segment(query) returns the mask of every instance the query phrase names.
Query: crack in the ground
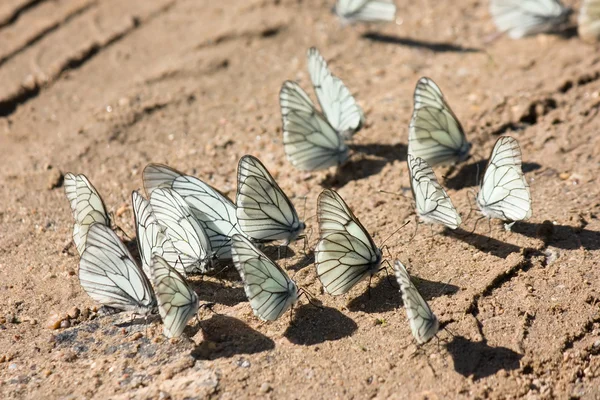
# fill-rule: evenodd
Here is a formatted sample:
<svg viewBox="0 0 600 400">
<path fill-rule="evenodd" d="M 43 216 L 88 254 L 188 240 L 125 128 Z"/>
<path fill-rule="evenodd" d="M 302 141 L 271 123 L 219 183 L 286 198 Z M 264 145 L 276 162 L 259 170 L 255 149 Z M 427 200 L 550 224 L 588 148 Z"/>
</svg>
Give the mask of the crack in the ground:
<svg viewBox="0 0 600 400">
<path fill-rule="evenodd" d="M 14 9 L 11 14 L 6 15 L 4 19 L 0 21 L 0 29 L 12 24 L 16 22 L 22 14 L 35 7 L 46 0 L 31 0 Z"/>
<path fill-rule="evenodd" d="M 73 19 L 81 15 L 91 8 L 98 4 L 94 2 L 92 3 L 84 4 L 79 8 L 75 9 L 70 13 L 65 16 L 62 20 L 56 21 L 51 25 L 42 30 L 30 39 L 22 46 L 1 57 L 0 58 L 0 67 L 8 61 L 37 43 L 45 37 Z"/>
<path fill-rule="evenodd" d="M 61 77 L 66 72 L 80 67 L 98 54 L 124 38 L 139 28 L 146 23 L 165 13 L 175 5 L 176 0 L 174 0 L 149 15 L 142 21 L 138 18 L 134 18 L 133 22 L 129 28 L 115 34 L 102 42 L 94 42 L 87 48 L 64 61 L 59 67 L 56 72 L 43 87 L 45 88 L 49 87 Z M 41 87 L 37 83 L 34 87 L 28 88 L 23 87 L 18 93 L 6 99 L 0 101 L 0 117 L 5 117 L 9 116 L 16 111 L 17 107 L 38 96 L 41 91 Z"/>
</svg>

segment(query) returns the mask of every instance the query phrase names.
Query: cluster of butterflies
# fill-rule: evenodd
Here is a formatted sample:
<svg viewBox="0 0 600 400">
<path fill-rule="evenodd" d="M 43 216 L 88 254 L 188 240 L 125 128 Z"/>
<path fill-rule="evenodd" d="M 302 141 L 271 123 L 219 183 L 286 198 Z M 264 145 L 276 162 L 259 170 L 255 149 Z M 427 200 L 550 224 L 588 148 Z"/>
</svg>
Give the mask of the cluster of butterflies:
<svg viewBox="0 0 600 400">
<path fill-rule="evenodd" d="M 180 336 L 188 322 L 198 311 L 199 299 L 187 280 L 188 274 L 205 274 L 232 260 L 242 279 L 247 297 L 256 316 L 267 321 L 276 320 L 297 302 L 304 289 L 298 287 L 286 272 L 260 250 L 262 244 L 278 240 L 285 245 L 299 238 L 305 228 L 292 203 L 260 161 L 251 155 L 240 158 L 238 169 L 238 190 L 235 204 L 217 190 L 196 177 L 186 175 L 164 165 L 150 164 L 143 170 L 143 181 L 148 200 L 136 191 L 131 193 L 141 267 L 111 227 L 111 220 L 105 205 L 96 189 L 84 175 L 66 174 L 65 190 L 74 218 L 73 240 L 80 255 L 79 278 L 82 288 L 96 301 L 104 306 L 146 315 L 158 309 L 164 325 L 163 333 L 168 337 Z M 341 197 L 334 190 L 324 190 L 318 198 L 318 214 L 320 237 L 315 252 L 317 274 L 327 293 L 337 296 L 346 293 L 360 281 L 378 272 L 382 259 L 381 251 Z M 395 268 L 415 334 L 419 342 L 424 342 L 437 332 L 437 320 L 410 280 L 405 268 L 397 261 Z"/>
<path fill-rule="evenodd" d="M 573 12 L 572 8 L 563 6 L 560 0 L 489 0 L 489 11 L 496 26 L 501 34 L 507 34 L 512 40 L 540 33 L 555 31 L 565 26 Z M 344 23 L 367 22 L 389 22 L 395 20 L 396 7 L 392 0 L 338 0 L 334 8 L 335 12 Z M 584 40 L 593 41 L 600 41 L 600 0 L 582 0 L 577 23 L 579 34 Z"/>
</svg>

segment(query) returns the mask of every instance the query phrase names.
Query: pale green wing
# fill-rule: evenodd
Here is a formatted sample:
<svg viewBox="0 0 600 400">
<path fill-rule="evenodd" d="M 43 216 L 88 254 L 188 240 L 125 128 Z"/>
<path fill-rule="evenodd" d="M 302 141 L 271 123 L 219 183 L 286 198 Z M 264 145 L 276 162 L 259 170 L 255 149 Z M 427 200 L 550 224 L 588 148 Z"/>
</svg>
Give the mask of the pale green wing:
<svg viewBox="0 0 600 400">
<path fill-rule="evenodd" d="M 440 89 L 431 79 L 423 77 L 418 81 L 414 94 L 414 110 L 409 126 L 408 153 L 415 157 L 419 157 L 427 161 L 430 166 L 453 164 L 465 160 L 468 156 L 471 145 L 466 139 L 462 126 L 447 103 Z"/>
<path fill-rule="evenodd" d="M 393 0 L 337 0 L 335 7 L 336 14 L 341 18 L 343 22 L 349 23 L 360 22 L 390 22 L 395 20 L 396 8 Z"/>
<path fill-rule="evenodd" d="M 415 201 L 417 213 L 424 222 L 434 224 L 441 224 L 446 226 L 451 229 L 456 229 L 461 223 L 461 218 L 452 203 L 448 195 L 438 182 L 436 177 L 432 169 L 425 160 L 418 157 L 416 158 L 409 154 L 407 158 L 411 188 Z"/>
<path fill-rule="evenodd" d="M 334 190 L 324 190 L 319 196 L 317 213 L 320 231 L 320 238 L 315 250 L 315 262 L 318 276 L 324 287 L 326 292 L 332 295 L 340 295 L 349 291 L 354 285 L 377 272 L 382 258 L 380 249 L 376 247 L 371 237 L 340 196 Z"/>
<path fill-rule="evenodd" d="M 553 31 L 561 25 L 565 23 L 572 12 L 570 8 L 566 7 L 558 0 L 490 0 L 490 13 L 499 31 L 507 34 L 513 39 L 518 39 L 523 37 L 540 33 Z"/>
<path fill-rule="evenodd" d="M 141 314 L 148 314 L 157 304 L 150 283 L 145 275 L 135 262 L 132 256 L 114 232 L 105 225 L 96 223 L 90 226 L 87 236 L 87 245 L 81 256 L 79 270 L 79 276 L 80 284 L 87 294 L 100 304 L 122 310 L 131 311 Z"/>
<path fill-rule="evenodd" d="M 167 261 L 158 255 L 153 255 L 151 264 L 152 278 L 157 299 L 159 312 L 164 325 L 163 332 L 165 336 L 169 338 L 178 337 L 182 334 L 188 322 L 198 311 L 199 303 L 197 295 L 184 278 L 178 271 L 171 267 Z"/>
<path fill-rule="evenodd" d="M 284 149 L 287 158 L 293 166 L 300 170 L 308 171 L 324 169 L 343 164 L 349 157 L 349 150 L 342 137 L 316 109 L 307 94 L 295 82 L 287 81 L 283 84 L 280 93 L 280 102 L 283 125 L 283 139 Z"/>
<path fill-rule="evenodd" d="M 412 282 L 406 269 L 400 261 L 396 260 L 394 264 L 395 275 L 400 286 L 403 301 L 407 314 L 412 333 L 417 343 L 422 344 L 427 342 L 436 335 L 439 329 L 439 323 L 437 318 L 433 313 L 427 303 L 420 294 Z"/>
<path fill-rule="evenodd" d="M 248 237 L 256 241 L 263 242 L 282 240 L 287 244 L 295 240 L 304 230 L 305 224 L 300 221 L 297 213 L 292 203 L 278 185 L 265 167 L 257 158 L 250 155 L 245 155 L 240 160 L 238 166 L 238 191 L 236 200 L 237 210 L 237 217 L 241 230 Z"/>
<path fill-rule="evenodd" d="M 496 218 L 505 221 L 518 221 L 528 219 L 532 214 L 530 190 L 522 171 L 522 157 L 520 148 L 516 139 L 504 135 L 497 140 L 487 165 L 477 198 L 477 202 L 482 214 L 489 218 Z"/>
<path fill-rule="evenodd" d="M 272 321 L 277 319 L 298 301 L 298 289 L 296 285 L 281 268 L 255 247 L 253 243 L 244 236 L 235 234 L 232 238 L 232 252 L 234 264 L 240 275 L 244 284 L 245 292 L 255 315 L 263 320 Z"/>
</svg>

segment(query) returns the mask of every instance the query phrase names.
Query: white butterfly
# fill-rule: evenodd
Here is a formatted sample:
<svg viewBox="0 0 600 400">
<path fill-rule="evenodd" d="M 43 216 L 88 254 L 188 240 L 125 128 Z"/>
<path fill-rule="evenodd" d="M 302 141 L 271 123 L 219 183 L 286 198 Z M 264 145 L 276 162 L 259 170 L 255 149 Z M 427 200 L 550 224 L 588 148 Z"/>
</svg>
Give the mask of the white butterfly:
<svg viewBox="0 0 600 400">
<path fill-rule="evenodd" d="M 452 203 L 448 195 L 438 182 L 436 177 L 431 167 L 421 158 L 408 154 L 408 165 L 411 188 L 415 201 L 417 213 L 423 222 L 431 224 L 441 224 L 446 226 L 451 229 L 456 229 L 461 223 L 461 218 Z"/>
<path fill-rule="evenodd" d="M 70 205 L 75 222 L 73 232 L 73 240 L 80 255 L 84 252 L 89 227 L 95 223 L 99 223 L 107 226 L 111 226 L 111 222 L 105 206 L 99 194 L 84 174 L 76 175 L 71 173 L 67 173 L 64 178 L 65 193 Z"/>
<path fill-rule="evenodd" d="M 185 276 L 185 271 L 181 263 L 179 263 L 179 254 L 164 231 L 165 229 L 161 226 L 152 212 L 152 208 L 149 201 L 143 198 L 137 191 L 132 191 L 132 201 L 134 213 L 136 232 L 136 238 L 144 272 L 149 279 L 151 279 L 151 268 L 153 255 L 156 254 L 166 259 L 168 263 L 176 268 L 180 266 L 179 272 Z"/>
<path fill-rule="evenodd" d="M 483 215 L 489 218 L 496 218 L 506 221 L 516 221 L 528 219 L 532 214 L 531 197 L 528 185 L 522 171 L 522 157 L 520 148 L 515 138 L 504 136 L 497 140 L 487 165 L 477 198 L 477 203 Z"/>
<path fill-rule="evenodd" d="M 335 191 L 326 189 L 318 197 L 318 219 L 320 230 L 320 238 L 315 250 L 315 262 L 318 276 L 324 287 L 326 292 L 332 295 L 340 295 L 347 292 L 360 281 L 377 273 L 382 260 L 381 250 L 377 248 L 369 234 L 352 212 L 341 197 Z"/>
<path fill-rule="evenodd" d="M 578 18 L 578 32 L 580 37 L 584 40 L 590 42 L 597 42 L 600 38 L 600 0 L 583 0 L 583 1 Z"/>
<path fill-rule="evenodd" d="M 468 157 L 471 145 L 466 139 L 462 126 L 448 105 L 440 89 L 431 79 L 424 77 L 417 82 L 414 94 L 414 109 L 409 128 L 408 153 L 426 160 L 430 166 L 453 164 L 464 160 Z"/>
<path fill-rule="evenodd" d="M 197 178 L 189 175 L 185 175 L 165 165 L 150 164 L 145 167 L 143 174 L 144 186 L 149 196 L 155 188 L 167 188 L 175 191 L 182 197 L 190 207 L 194 216 L 201 224 L 209 238 L 211 245 L 216 257 L 220 260 L 231 260 L 231 236 L 236 233 L 243 234 L 239 226 L 236 214 L 236 207 L 230 200 L 216 189 Z"/>
<path fill-rule="evenodd" d="M 422 344 L 427 342 L 436 335 L 439 329 L 439 322 L 437 318 L 433 313 L 427 303 L 420 294 L 412 282 L 406 269 L 400 261 L 396 260 L 394 264 L 395 275 L 400 286 L 400 290 L 412 333 L 417 343 Z"/>
<path fill-rule="evenodd" d="M 152 260 L 151 271 L 158 304 L 158 309 L 164 326 L 163 331 L 164 335 L 169 338 L 180 336 L 185 328 L 189 320 L 197 313 L 199 305 L 198 297 L 194 291 L 179 272 L 170 266 L 168 262 L 158 255 L 153 255 Z"/>
<path fill-rule="evenodd" d="M 154 214 L 160 225 L 165 228 L 165 233 L 178 253 L 186 273 L 205 273 L 209 271 L 213 268 L 212 261 L 212 249 L 208 238 L 204 230 L 200 224 L 194 217 L 190 208 L 183 198 L 176 192 L 169 189 L 158 188 L 153 190 L 150 198 L 150 202 Z"/>
<path fill-rule="evenodd" d="M 527 36 L 554 30 L 560 25 L 566 22 L 573 10 L 566 7 L 558 0 L 490 0 L 490 12 L 499 32 L 506 33 L 513 39 L 518 39 Z"/>
<path fill-rule="evenodd" d="M 234 264 L 242 279 L 247 297 L 255 315 L 264 321 L 272 321 L 277 319 L 298 301 L 299 293 L 296 283 L 288 277 L 285 271 L 272 261 L 263 253 L 254 246 L 252 242 L 242 235 L 235 234 L 232 238 L 232 251 Z"/>
<path fill-rule="evenodd" d="M 241 229 L 247 237 L 260 242 L 283 240 L 285 246 L 294 240 L 305 230 L 305 223 L 301 222 L 293 205 L 261 162 L 256 158 L 250 155 L 245 155 L 239 160 L 238 169 L 238 191 L 236 200 L 237 210 L 237 216 Z"/>
<path fill-rule="evenodd" d="M 350 139 L 361 128 L 364 123 L 364 116 L 363 112 L 348 89 L 340 79 L 333 75 L 328 68 L 327 63 L 323 58 L 316 48 L 312 47 L 307 51 L 308 63 L 308 68 L 312 83 L 320 105 L 330 125 L 345 139 Z"/>
<path fill-rule="evenodd" d="M 108 226 L 95 222 L 89 229 L 87 236 L 87 244 L 81 256 L 79 268 L 79 279 L 81 285 L 88 295 L 100 304 L 122 310 L 131 311 L 143 315 L 150 313 L 156 306 L 156 301 L 150 283 L 143 272 L 134 261 L 133 257 L 114 232 Z"/>
<path fill-rule="evenodd" d="M 306 93 L 297 83 L 290 81 L 285 81 L 280 92 L 280 102 L 283 124 L 283 136 L 284 150 L 290 163 L 300 170 L 306 171 L 324 169 L 342 164 L 349 158 L 349 150 L 342 137 L 330 124 L 327 120 L 316 108 Z"/>
<path fill-rule="evenodd" d="M 349 23 L 361 21 L 364 22 L 387 21 L 395 21 L 396 7 L 392 0 L 337 0 L 335 7 L 335 12 L 344 22 Z"/>
</svg>

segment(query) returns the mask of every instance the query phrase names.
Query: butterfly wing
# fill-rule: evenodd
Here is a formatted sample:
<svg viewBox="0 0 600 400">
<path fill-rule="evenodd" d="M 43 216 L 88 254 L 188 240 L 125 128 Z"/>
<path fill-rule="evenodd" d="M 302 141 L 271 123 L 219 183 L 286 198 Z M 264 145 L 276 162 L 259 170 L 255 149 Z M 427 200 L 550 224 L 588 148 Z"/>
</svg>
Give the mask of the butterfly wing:
<svg viewBox="0 0 600 400">
<path fill-rule="evenodd" d="M 167 261 L 158 255 L 152 257 L 151 271 L 160 315 L 164 325 L 163 332 L 166 337 L 171 338 L 180 336 L 185 328 L 189 320 L 197 313 L 199 304 L 197 295 L 184 278 L 178 271 L 171 267 Z"/>
<path fill-rule="evenodd" d="M 298 301 L 298 290 L 296 285 L 280 267 L 269 259 L 266 255 L 256 248 L 246 237 L 237 234 L 232 237 L 232 252 L 234 264 L 240 275 L 244 284 L 244 288 L 249 301 L 255 315 L 264 321 L 272 321 L 277 319 Z"/>
<path fill-rule="evenodd" d="M 399 285 L 404 305 L 406 310 L 412 333 L 417 343 L 422 344 L 428 342 L 432 337 L 436 335 L 439 329 L 439 323 L 437 318 L 433 313 L 427 303 L 420 294 L 412 282 L 406 269 L 400 261 L 396 260 L 394 264 L 395 275 Z"/>
<path fill-rule="evenodd" d="M 567 21 L 569 16 L 572 12 L 571 8 L 564 7 L 559 0 L 490 0 L 490 13 L 497 27 L 500 32 L 506 32 L 513 39 L 518 39 L 526 36 L 544 32 L 549 32 Z"/>
<path fill-rule="evenodd" d="M 306 226 L 300 221 L 294 206 L 261 162 L 253 156 L 245 155 L 240 159 L 238 167 L 238 191 L 236 200 L 237 206 L 237 217 L 242 231 L 253 240 L 262 241 L 284 240 L 286 244 L 296 239 Z"/>
<path fill-rule="evenodd" d="M 415 201 L 417 213 L 424 222 L 428 223 L 444 225 L 451 229 L 456 229 L 461 223 L 461 218 L 452 203 L 448 195 L 438 182 L 436 177 L 431 167 L 421 158 L 416 158 L 409 154 L 408 157 L 409 177 L 412 191 Z"/>
<path fill-rule="evenodd" d="M 236 233 L 242 234 L 236 215 L 236 207 L 230 200 L 216 189 L 197 178 L 189 175 L 185 175 L 167 166 L 158 164 L 150 164 L 144 169 L 143 176 L 145 189 L 149 195 L 155 188 L 166 188 L 176 191 L 186 202 L 190 207 L 194 216 L 202 225 L 210 241 L 212 249 L 220 260 L 226 260 L 231 259 L 231 236 Z"/>
<path fill-rule="evenodd" d="M 530 190 L 522 171 L 522 157 L 520 148 L 515 138 L 504 136 L 499 138 L 495 145 L 485 171 L 482 183 L 477 198 L 478 205 L 484 215 L 490 218 L 496 218 L 506 221 L 516 221 L 528 219 L 532 214 Z"/>
<path fill-rule="evenodd" d="M 392 0 L 337 0 L 335 8 L 335 12 L 343 21 L 352 23 L 360 21 L 365 22 L 390 21 L 395 21 L 396 7 Z"/>
<path fill-rule="evenodd" d="M 578 32 L 580 37 L 585 40 L 591 42 L 597 42 L 600 38 L 600 0 L 584 0 L 581 7 L 578 18 Z"/>
<path fill-rule="evenodd" d="M 176 267 L 182 265 L 179 262 L 179 254 L 165 233 L 164 228 L 160 225 L 152 212 L 152 208 L 149 201 L 143 198 L 137 191 L 132 191 L 132 201 L 134 213 L 136 232 L 136 238 L 142 262 L 142 268 L 147 277 L 151 280 L 151 268 L 153 255 L 156 254 L 167 260 L 168 263 Z M 179 272 L 185 276 L 185 270 L 181 267 Z"/>
<path fill-rule="evenodd" d="M 462 126 L 448 105 L 439 87 L 431 79 L 423 77 L 418 81 L 414 95 L 414 110 L 409 126 L 408 152 L 415 157 L 419 157 L 427 161 L 432 166 L 450 164 L 465 160 L 468 156 L 471 145 L 466 139 Z"/>
<path fill-rule="evenodd" d="M 193 272 L 206 273 L 211 269 L 210 260 L 212 253 L 209 240 L 201 225 L 194 217 L 190 208 L 183 198 L 176 192 L 169 189 L 158 188 L 152 191 L 150 202 L 154 214 L 158 222 L 165 230 L 165 234 L 170 240 L 174 248 L 178 253 L 186 273 Z"/>
<path fill-rule="evenodd" d="M 346 139 L 350 139 L 362 126 L 364 122 L 364 114 L 347 88 L 340 79 L 332 75 L 328 68 L 327 63 L 320 54 L 316 48 L 312 47 L 307 51 L 309 73 L 313 84 L 314 89 L 322 109 L 330 125 L 341 135 Z"/>
<path fill-rule="evenodd" d="M 332 295 L 340 295 L 347 292 L 360 281 L 376 273 L 381 262 L 381 251 L 375 245 L 371 237 L 340 196 L 334 190 L 325 190 L 319 195 L 318 204 L 318 218 L 320 230 L 320 239 L 315 250 L 315 262 L 318 276 L 327 292 Z"/>
<path fill-rule="evenodd" d="M 70 205 L 71 210 L 75 221 L 73 233 L 73 239 L 80 255 L 84 251 L 87 237 L 88 230 L 92 224 L 97 223 L 110 226 L 111 222 L 105 206 L 99 194 L 95 188 L 83 174 L 75 175 L 71 173 L 67 173 L 64 178 L 65 193 Z"/>
<path fill-rule="evenodd" d="M 282 113 L 284 150 L 288 159 L 297 169 L 306 171 L 324 169 L 344 163 L 349 158 L 349 150 L 342 137 L 315 108 L 312 102 L 304 90 L 295 82 L 287 81 L 283 84 L 280 94 L 280 104 Z"/>
<path fill-rule="evenodd" d="M 81 285 L 88 295 L 100 304 L 127 311 L 134 311 L 141 314 L 145 314 L 151 311 L 155 306 L 156 302 L 150 283 L 142 271 L 135 263 L 132 256 L 114 232 L 105 225 L 97 223 L 90 226 L 87 236 L 87 245 L 81 256 L 79 270 L 79 279 Z"/>
</svg>

